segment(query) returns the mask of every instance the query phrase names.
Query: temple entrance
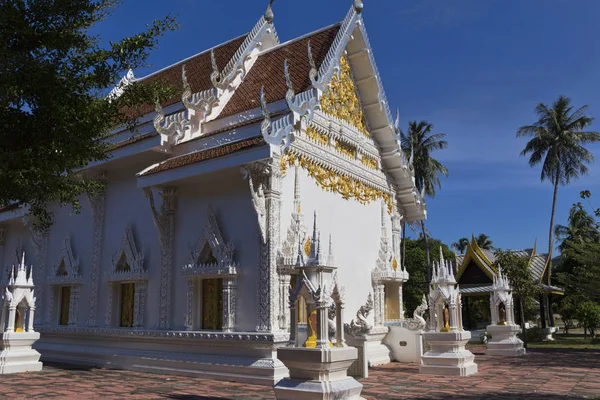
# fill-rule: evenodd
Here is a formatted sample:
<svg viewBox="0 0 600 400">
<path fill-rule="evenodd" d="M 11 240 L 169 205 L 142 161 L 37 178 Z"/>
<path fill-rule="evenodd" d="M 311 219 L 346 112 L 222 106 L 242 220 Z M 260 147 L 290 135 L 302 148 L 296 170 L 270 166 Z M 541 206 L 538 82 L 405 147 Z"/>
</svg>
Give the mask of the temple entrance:
<svg viewBox="0 0 600 400">
<path fill-rule="evenodd" d="M 120 311 L 120 327 L 133 327 L 134 303 L 135 283 L 125 283 L 121 285 L 121 293 L 120 300 L 121 298 Z"/>
<path fill-rule="evenodd" d="M 71 295 L 70 294 L 71 290 L 71 286 L 63 286 L 60 290 L 60 308 L 59 325 L 68 325 L 69 321 L 70 299 Z"/>
<path fill-rule="evenodd" d="M 223 284 L 222 279 L 204 279 L 202 282 L 202 330 L 222 330 L 223 306 L 222 300 Z"/>
</svg>

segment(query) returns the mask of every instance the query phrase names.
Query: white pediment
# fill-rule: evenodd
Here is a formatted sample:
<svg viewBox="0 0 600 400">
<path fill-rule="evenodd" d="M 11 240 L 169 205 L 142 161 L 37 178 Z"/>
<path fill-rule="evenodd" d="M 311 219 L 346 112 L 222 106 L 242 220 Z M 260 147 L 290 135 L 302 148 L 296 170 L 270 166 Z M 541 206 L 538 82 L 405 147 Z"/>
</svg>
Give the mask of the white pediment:
<svg viewBox="0 0 600 400">
<path fill-rule="evenodd" d="M 144 255 L 143 251 L 138 251 L 131 227 L 127 226 L 121 242 L 121 246 L 111 260 L 111 270 L 104 274 L 107 281 L 142 281 L 148 279 L 148 273 L 144 266 Z"/>
<path fill-rule="evenodd" d="M 58 285 L 81 284 L 80 263 L 79 258 L 74 255 L 70 238 L 68 237 L 64 239 L 59 258 L 53 266 L 53 271 L 52 275 L 48 277 L 49 284 L 54 285 Z"/>
</svg>

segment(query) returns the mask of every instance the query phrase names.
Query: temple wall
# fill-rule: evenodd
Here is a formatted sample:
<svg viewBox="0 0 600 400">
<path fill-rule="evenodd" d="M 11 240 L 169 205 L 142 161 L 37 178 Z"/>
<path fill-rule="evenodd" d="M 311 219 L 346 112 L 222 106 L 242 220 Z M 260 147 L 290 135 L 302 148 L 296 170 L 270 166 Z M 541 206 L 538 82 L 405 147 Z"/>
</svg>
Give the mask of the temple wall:
<svg viewBox="0 0 600 400">
<path fill-rule="evenodd" d="M 259 257 L 259 240 L 256 214 L 252 206 L 247 181 L 243 180 L 240 171 L 236 168 L 203 177 L 199 180 L 177 187 L 178 194 L 175 227 L 173 268 L 172 272 L 171 329 L 176 330 L 185 330 L 187 279 L 181 275 L 182 265 L 190 263 L 190 248 L 196 245 L 206 224 L 208 205 L 212 206 L 225 241 L 232 241 L 235 247 L 234 259 L 239 265 L 236 323 L 237 330 L 254 331 L 256 327 L 256 286 Z M 158 232 L 154 225 L 150 205 L 142 190 L 136 187 L 135 173 L 141 169 L 137 164 L 127 168 L 108 173 L 109 182 L 106 193 L 104 230 L 98 291 L 97 327 L 105 327 L 105 314 L 108 309 L 108 284 L 104 279 L 104 273 L 111 270 L 113 258 L 118 257 L 126 227 L 131 226 L 137 250 L 144 252 L 144 265 L 149 274 L 145 314 L 145 329 L 157 329 L 159 322 L 159 301 L 161 273 L 161 256 Z M 50 230 L 44 276 L 53 275 L 53 266 L 60 264 L 63 242 L 66 237 L 70 238 L 74 256 L 79 258 L 82 281 L 78 319 L 78 326 L 86 326 L 89 311 L 92 255 L 93 249 L 93 220 L 90 204 L 83 196 L 80 200 L 82 209 L 80 214 L 73 214 L 70 206 L 51 208 L 55 215 L 55 221 Z M 6 268 L 15 262 L 15 247 L 23 247 L 27 254 L 26 264 L 34 266 L 36 275 L 41 272 L 29 231 L 19 218 L 7 225 L 6 239 L 1 256 L 4 276 Z M 45 324 L 48 313 L 46 301 L 50 288 L 35 275 L 36 285 L 44 287 L 36 292 L 43 292 L 43 298 L 38 298 L 37 305 Z M 50 320 L 53 325 L 58 324 L 58 316 L 55 309 Z M 156 207 L 160 210 L 161 198 L 155 193 Z"/>
<path fill-rule="evenodd" d="M 381 203 L 380 199 L 364 206 L 355 200 L 344 200 L 340 194 L 323 191 L 304 170 L 300 169 L 300 187 L 302 212 L 307 230 L 312 236 L 313 214 L 317 210 L 318 226 L 321 233 L 321 240 L 325 257 L 328 253 L 328 247 L 329 235 L 332 235 L 335 263 L 338 268 L 338 280 L 346 289 L 345 323 L 354 318 L 357 311 L 366 302 L 368 295 L 372 291 L 371 278 L 371 271 L 375 266 L 379 251 L 381 232 Z M 282 219 L 281 230 L 283 238 L 289 226 L 293 207 L 294 177 L 294 168 L 289 168 L 283 181 L 282 210 Z M 391 218 L 386 212 L 388 235 L 391 235 Z"/>
</svg>

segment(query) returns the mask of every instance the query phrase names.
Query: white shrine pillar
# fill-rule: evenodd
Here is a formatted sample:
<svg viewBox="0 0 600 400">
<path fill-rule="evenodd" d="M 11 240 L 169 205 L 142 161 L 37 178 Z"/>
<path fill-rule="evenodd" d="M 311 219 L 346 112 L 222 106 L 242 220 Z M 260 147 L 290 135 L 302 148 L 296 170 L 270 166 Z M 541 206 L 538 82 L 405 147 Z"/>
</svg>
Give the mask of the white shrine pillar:
<svg viewBox="0 0 600 400">
<path fill-rule="evenodd" d="M 452 269 L 451 263 L 445 261 L 441 255 L 439 264 L 434 262 L 433 275 L 430 288 L 429 300 L 430 316 L 430 331 L 423 333 L 423 338 L 430 346 L 430 350 L 421 357 L 420 373 L 453 376 L 467 376 L 477 372 L 477 366 L 474 362 L 474 355 L 464 347 L 471 338 L 471 333 L 462 328 L 461 297 Z"/>
<path fill-rule="evenodd" d="M 516 335 L 522 331 L 520 327 L 514 323 L 514 305 L 512 291 L 507 277 L 502 275 L 502 268 L 498 267 L 498 274 L 494 277 L 492 289 L 490 296 L 491 325 L 487 326 L 487 332 L 492 336 L 488 341 L 486 354 L 496 356 L 520 356 L 525 355 L 526 351 L 523 347 L 523 343 Z"/>
<path fill-rule="evenodd" d="M 347 399 L 354 400 L 361 399 L 362 384 L 346 374 L 348 369 L 358 356 L 357 348 L 346 346 L 342 325 L 344 303 L 343 292 L 332 273 L 337 269 L 321 257 L 320 235 L 317 229 L 317 219 L 315 214 L 310 254 L 306 262 L 300 245 L 298 250 L 296 283 L 289 296 L 290 314 L 290 341 L 287 347 L 277 349 L 277 357 L 289 370 L 289 378 L 282 379 L 273 387 L 277 400 L 316 399 Z M 301 295 L 312 310 L 309 316 L 310 335 L 304 344 L 298 342 L 298 326 L 296 316 L 296 305 Z M 335 306 L 336 321 L 335 344 L 330 343 L 328 317 L 332 301 Z"/>
<path fill-rule="evenodd" d="M 25 263 L 25 253 L 23 253 L 21 264 L 11 269 L 7 287 L 2 298 L 2 314 L 1 318 L 2 338 L 0 345 L 0 374 L 5 374 L 42 370 L 42 364 L 39 360 L 40 354 L 31 347 L 39 339 L 40 334 L 34 331 L 33 324 L 35 313 L 35 303 L 33 277 L 33 267 L 27 269 Z"/>
</svg>

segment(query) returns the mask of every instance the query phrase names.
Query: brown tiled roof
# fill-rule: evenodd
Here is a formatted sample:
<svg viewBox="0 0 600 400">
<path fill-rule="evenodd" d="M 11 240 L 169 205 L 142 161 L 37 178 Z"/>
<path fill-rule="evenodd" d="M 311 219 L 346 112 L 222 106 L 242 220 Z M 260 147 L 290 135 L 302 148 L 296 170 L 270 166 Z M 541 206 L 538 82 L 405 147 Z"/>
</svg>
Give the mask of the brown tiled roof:
<svg viewBox="0 0 600 400">
<path fill-rule="evenodd" d="M 143 173 L 144 176 L 161 172 L 185 166 L 214 158 L 220 157 L 243 150 L 266 144 L 262 136 L 260 136 L 231 143 L 221 146 L 195 152 L 167 160 L 161 163 L 155 167 Z"/>
<path fill-rule="evenodd" d="M 151 132 L 146 134 L 133 137 L 124 141 L 119 142 L 109 146 L 107 151 L 113 151 L 120 148 L 127 146 L 131 144 L 139 142 L 158 135 L 156 132 Z"/>
<path fill-rule="evenodd" d="M 193 93 L 201 92 L 210 89 L 212 86 L 210 79 L 210 75 L 212 71 L 211 56 L 211 51 L 204 51 L 204 52 L 186 60 L 180 62 L 168 68 L 141 80 L 140 83 L 152 83 L 159 82 L 164 86 L 179 89 L 177 95 L 167 101 L 162 103 L 163 108 L 181 101 L 182 82 L 181 69 L 184 63 L 186 66 L 186 70 L 187 78 Z M 247 35 L 232 40 L 214 48 L 215 58 L 220 72 L 232 58 L 245 39 Z M 141 115 L 154 111 L 154 105 L 146 105 L 141 108 Z"/>
<path fill-rule="evenodd" d="M 260 106 L 260 87 L 265 85 L 265 98 L 268 103 L 284 99 L 287 88 L 284 76 L 284 60 L 288 59 L 290 73 L 295 92 L 299 93 L 308 89 L 311 84 L 309 77 L 310 66 L 308 58 L 307 44 L 310 39 L 312 53 L 317 67 L 321 65 L 334 40 L 339 29 L 339 24 L 283 45 L 273 50 L 269 50 L 259 57 L 219 117 L 232 115 L 255 108 Z"/>
</svg>

